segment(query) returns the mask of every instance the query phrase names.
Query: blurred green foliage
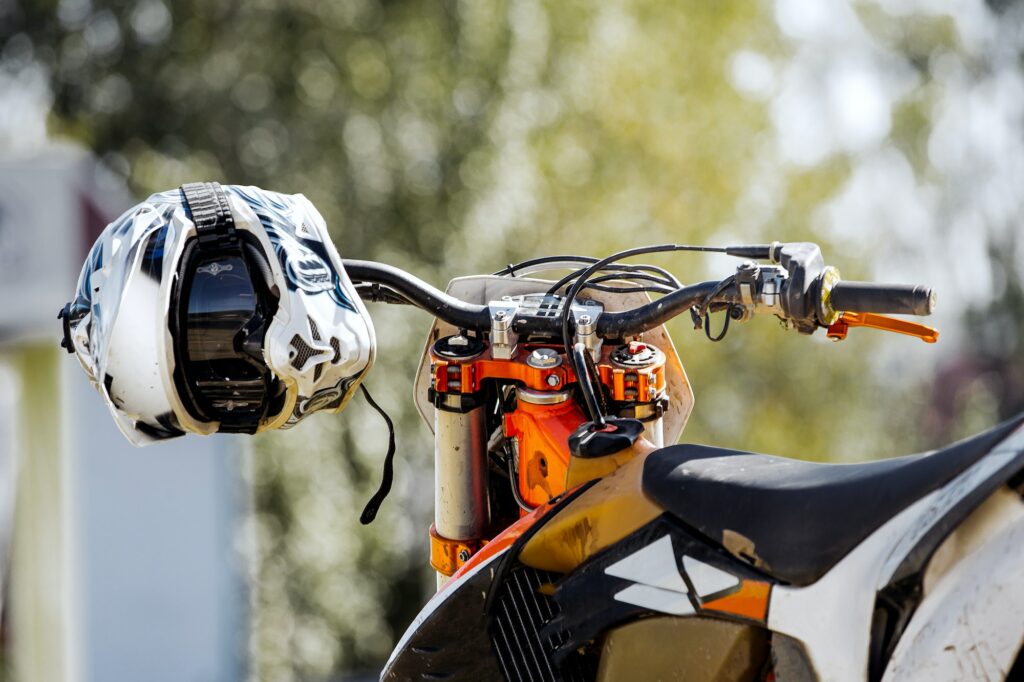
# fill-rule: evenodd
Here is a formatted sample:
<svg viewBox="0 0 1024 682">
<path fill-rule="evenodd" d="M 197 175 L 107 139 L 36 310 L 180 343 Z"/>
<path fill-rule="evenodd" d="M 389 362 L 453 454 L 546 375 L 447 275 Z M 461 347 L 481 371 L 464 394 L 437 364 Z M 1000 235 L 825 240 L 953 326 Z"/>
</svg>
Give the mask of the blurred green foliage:
<svg viewBox="0 0 1024 682">
<path fill-rule="evenodd" d="M 51 131 L 84 142 L 141 195 L 206 178 L 307 194 L 324 214 L 343 256 L 387 261 L 440 285 L 450 277 L 494 270 L 520 258 L 559 253 L 598 255 L 648 242 L 704 243 L 815 240 L 849 278 L 872 277 L 869 248 L 832 248 L 851 241 L 831 233 L 821 208 L 850 180 L 854 154 L 840 151 L 808 164 L 786 163 L 776 148 L 773 114 L 764 97 L 742 92 L 729 78 L 739 51 L 757 53 L 783 66 L 798 53 L 768 3 L 540 0 L 388 1 L 255 0 L 206 3 L 189 0 L 9 0 L 0 3 L 0 32 L 7 69 L 32 60 L 46 67 L 54 95 Z M 397 485 L 372 528 L 358 527 L 358 512 L 376 485 L 387 436 L 381 421 L 359 400 L 340 418 L 311 420 L 292 431 L 260 437 L 252 458 L 254 562 L 252 674 L 261 679 L 323 679 L 340 672 L 377 669 L 430 590 L 425 537 L 431 512 L 431 436 L 414 411 L 408 392 L 429 318 L 411 309 L 372 308 L 381 352 L 369 385 L 400 427 Z M 783 332 L 765 319 L 733 330 L 723 343 L 712 346 L 682 319 L 670 325 L 698 398 L 685 439 L 809 458 L 846 460 L 901 454 L 940 442 L 965 406 L 940 410 L 917 374 L 902 371 L 903 357 L 921 358 L 927 349 L 908 339 L 889 339 L 889 360 L 879 359 L 880 339 L 856 333 L 840 346 Z M 882 46 L 900 53 L 924 80 L 915 93 L 898 101 L 887 140 L 920 174 L 928 174 L 927 135 L 935 107 L 927 95 L 931 52 L 960 49 L 949 19 L 901 20 L 869 4 L 860 8 L 861 19 Z M 681 255 L 658 259 L 687 282 L 728 273 L 730 260 Z M 975 396 L 979 425 L 1020 395 L 1008 389 Z M 1000 348 L 996 337 L 990 367 L 1020 356 L 1019 344 Z"/>
</svg>

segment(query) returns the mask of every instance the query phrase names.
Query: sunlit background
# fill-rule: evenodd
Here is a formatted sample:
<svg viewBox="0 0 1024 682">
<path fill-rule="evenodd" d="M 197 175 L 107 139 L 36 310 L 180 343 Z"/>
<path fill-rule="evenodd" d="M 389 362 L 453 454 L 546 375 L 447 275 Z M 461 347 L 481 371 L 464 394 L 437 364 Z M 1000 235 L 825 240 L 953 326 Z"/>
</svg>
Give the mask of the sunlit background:
<svg viewBox="0 0 1024 682">
<path fill-rule="evenodd" d="M 903 454 L 943 445 L 1024 409 L 1024 3 L 1008 0 L 778 0 L 774 2 L 465 0 L 461 2 L 262 0 L 207 2 L 179 0 L 0 0 L 0 158 L 9 177 L 74 144 L 99 160 L 94 184 L 124 204 L 189 181 L 213 180 L 306 194 L 324 214 L 342 256 L 389 262 L 441 287 L 454 276 L 494 271 L 525 257 L 567 253 L 595 255 L 649 243 L 724 244 L 813 240 L 846 278 L 929 284 L 939 293 L 939 344 L 857 329 L 841 344 L 799 336 L 763 318 L 733 328 L 723 342 L 712 345 L 683 318 L 670 325 L 698 399 L 683 439 L 803 458 L 848 461 Z M 233 662 L 208 679 L 339 680 L 373 676 L 434 585 L 426 559 L 430 515 L 432 442 L 411 401 L 411 384 L 430 318 L 410 308 L 373 306 L 380 358 L 367 384 L 399 425 L 396 487 L 372 527 L 359 526 L 359 511 L 378 484 L 387 433 L 377 415 L 358 399 L 343 415 L 311 419 L 292 431 L 255 438 L 237 466 L 238 519 L 222 542 L 244 565 L 233 600 L 217 595 L 239 614 L 220 651 Z M 0 405 L 17 404 L 41 368 L 75 362 L 57 351 L 58 325 L 50 337 L 21 338 L 0 330 Z M 33 471 L 14 427 L 46 428 L 32 418 L 0 420 L 0 550 L 6 549 L 12 496 L 17 489 L 16 514 L 39 501 L 13 472 Z M 8 674 L 31 678 L 32 637 L 6 607 L 1 649 Z M 726 276 L 734 265 L 728 258 L 672 255 L 655 259 L 685 281 Z M 8 215 L 0 223 L 0 269 L 12 265 L 29 227 Z M 60 664 L 68 679 L 100 679 L 73 654 Z M 80 435 L 78 470 L 90 468 L 89 435 Z M 81 608 L 33 602 L 71 619 Z M 66 409 L 37 396 L 33 410 Z M 5 583 L 16 603 L 18 570 Z M 119 615 L 109 613 L 101 625 L 118 628 Z M 158 467 L 159 446 L 143 455 Z M 151 584 L 154 593 L 182 586 Z M 26 533 L 13 546 L 32 547 Z"/>
</svg>

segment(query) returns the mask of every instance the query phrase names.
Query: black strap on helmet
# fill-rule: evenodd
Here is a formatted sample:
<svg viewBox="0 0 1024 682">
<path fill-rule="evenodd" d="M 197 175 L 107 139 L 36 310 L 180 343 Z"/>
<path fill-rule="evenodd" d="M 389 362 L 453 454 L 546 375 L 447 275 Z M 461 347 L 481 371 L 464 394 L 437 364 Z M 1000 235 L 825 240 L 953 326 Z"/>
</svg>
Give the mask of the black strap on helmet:
<svg viewBox="0 0 1024 682">
<path fill-rule="evenodd" d="M 180 190 L 183 197 L 187 213 L 194 223 L 201 248 L 211 248 L 216 249 L 237 246 L 238 242 L 234 219 L 226 196 L 220 184 L 215 182 L 207 183 L 190 183 L 181 185 Z"/>
<path fill-rule="evenodd" d="M 220 422 L 218 431 L 232 433 L 254 433 L 270 407 L 269 401 L 277 394 L 275 378 L 263 359 L 263 343 L 266 327 L 276 310 L 263 269 L 269 269 L 247 234 L 238 232 L 225 191 L 217 182 L 183 184 L 180 189 L 187 215 L 195 225 L 196 239 L 185 247 L 173 296 L 175 309 L 172 324 L 176 358 L 175 379 L 186 408 L 199 420 Z"/>
</svg>

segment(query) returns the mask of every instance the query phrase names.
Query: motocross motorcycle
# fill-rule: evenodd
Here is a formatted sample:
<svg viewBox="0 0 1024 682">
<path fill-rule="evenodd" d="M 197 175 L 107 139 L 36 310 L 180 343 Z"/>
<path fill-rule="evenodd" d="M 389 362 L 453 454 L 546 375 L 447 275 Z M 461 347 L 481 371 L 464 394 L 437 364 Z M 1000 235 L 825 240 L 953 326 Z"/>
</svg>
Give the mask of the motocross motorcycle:
<svg viewBox="0 0 1024 682">
<path fill-rule="evenodd" d="M 775 244 L 718 248 L 671 245 L 634 249 L 603 259 L 550 256 L 511 266 L 494 275 L 455 279 L 444 293 L 394 267 L 366 261 L 345 260 L 345 269 L 365 301 L 416 305 L 435 317 L 415 383 L 415 401 L 435 436 L 435 518 L 430 530 L 430 562 L 438 575 L 438 591 L 411 624 L 381 673 L 381 680 L 504 680 L 519 682 L 642 680 L 946 680 L 1024 677 L 1021 649 L 1024 620 L 1024 416 L 939 451 L 862 464 L 826 464 L 678 442 L 694 401 L 683 367 L 663 324 L 685 313 L 714 340 L 732 325 L 768 313 L 802 334 L 824 327 L 831 338 L 843 339 L 852 327 L 867 326 L 936 341 L 936 331 L 886 314 L 928 315 L 936 299 L 927 287 L 844 282 L 812 243 Z M 726 279 L 684 286 L 663 268 L 619 262 L 630 256 L 676 250 L 718 251 L 745 259 Z M 572 271 L 558 282 L 530 276 L 558 269 Z M 712 313 L 722 313 L 722 332 L 709 330 Z"/>
</svg>

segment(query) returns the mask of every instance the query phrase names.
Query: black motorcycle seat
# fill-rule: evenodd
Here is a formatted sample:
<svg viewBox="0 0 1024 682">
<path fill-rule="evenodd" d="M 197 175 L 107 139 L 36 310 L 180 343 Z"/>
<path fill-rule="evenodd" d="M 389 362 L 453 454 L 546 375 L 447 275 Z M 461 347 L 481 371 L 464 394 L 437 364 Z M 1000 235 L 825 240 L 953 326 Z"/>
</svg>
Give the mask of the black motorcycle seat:
<svg viewBox="0 0 1024 682">
<path fill-rule="evenodd" d="M 1022 416 L 935 452 L 857 464 L 824 464 L 707 446 L 686 444 L 667 447 L 651 453 L 644 463 L 643 486 L 645 494 L 687 525 L 778 580 L 800 586 L 815 582 L 870 534 L 913 502 L 944 485 L 986 454 L 1024 420 Z"/>
</svg>

